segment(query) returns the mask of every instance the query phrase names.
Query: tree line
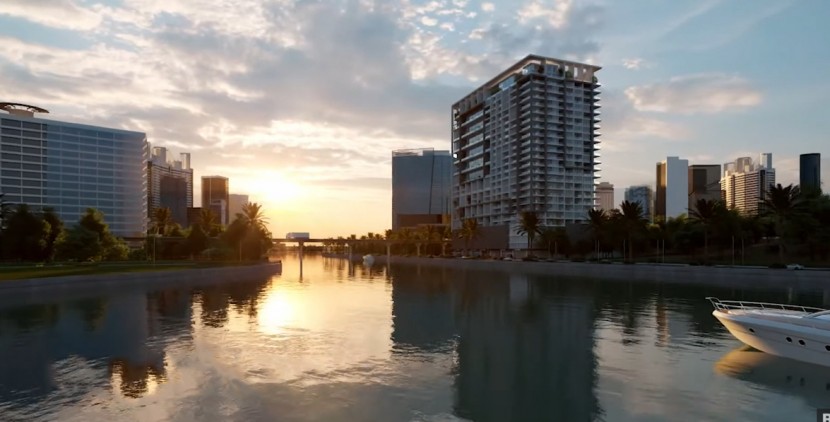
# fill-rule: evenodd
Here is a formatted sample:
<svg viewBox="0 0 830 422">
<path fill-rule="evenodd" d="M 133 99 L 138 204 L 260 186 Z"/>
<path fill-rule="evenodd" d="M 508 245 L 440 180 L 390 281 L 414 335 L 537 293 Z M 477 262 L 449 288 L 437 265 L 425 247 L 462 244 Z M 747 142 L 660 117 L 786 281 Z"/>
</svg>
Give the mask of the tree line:
<svg viewBox="0 0 830 422">
<path fill-rule="evenodd" d="M 63 261 L 85 262 L 164 259 L 254 260 L 263 256 L 272 246 L 272 239 L 261 204 L 247 203 L 231 223 L 226 226 L 221 225 L 211 210 L 203 209 L 197 222 L 185 229 L 172 221 L 170 208 L 159 208 L 155 210 L 144 243 L 141 247 L 131 249 L 124 240 L 113 235 L 105 221 L 105 216 L 98 210 L 89 207 L 76 223 L 68 228 L 50 206 L 36 211 L 26 204 L 11 205 L 4 202 L 0 193 L 0 260 L 7 261 L 40 262 Z"/>
<path fill-rule="evenodd" d="M 576 235 L 570 234 L 563 228 L 548 228 L 540 226 L 538 217 L 532 212 L 521 212 L 517 234 L 527 234 L 529 245 L 549 252 L 597 259 L 619 257 L 630 263 L 641 257 L 650 261 L 665 260 L 665 256 L 682 258 L 693 263 L 707 264 L 713 261 L 732 262 L 737 250 L 747 251 L 767 263 L 782 265 L 789 259 L 825 261 L 830 253 L 830 197 L 818 191 L 801 191 L 797 185 L 784 186 L 778 184 L 768 189 L 756 215 L 746 215 L 718 200 L 698 199 L 686 215 L 650 222 L 639 203 L 623 201 L 618 209 L 608 211 L 596 209 L 589 210 L 584 230 Z"/>
<path fill-rule="evenodd" d="M 780 266 L 788 260 L 819 262 L 827 260 L 830 255 L 830 197 L 817 190 L 803 191 L 796 185 L 783 186 L 779 184 L 769 187 L 756 215 L 746 215 L 718 200 L 698 199 L 686 215 L 667 219 L 658 218 L 651 222 L 638 202 L 623 201 L 618 209 L 608 211 L 596 209 L 588 210 L 584 223 L 568 230 L 564 227 L 544 227 L 537 212 L 527 211 L 519 213 L 516 234 L 527 236 L 527 252 L 541 251 L 574 259 L 621 259 L 626 262 L 645 261 L 687 262 L 695 264 L 726 263 L 749 261 Z M 462 240 L 464 247 L 463 253 L 467 254 L 473 241 L 481 235 L 481 228 L 475 219 L 463 219 L 459 228 L 452 230 L 446 226 L 430 225 L 386 231 L 386 236 L 370 233 L 371 238 L 397 241 L 393 248 L 392 253 L 419 255 L 449 255 L 453 238 Z M 364 253 L 386 253 L 384 244 L 363 243 L 355 247 Z M 349 239 L 337 238 L 339 242 Z"/>
</svg>

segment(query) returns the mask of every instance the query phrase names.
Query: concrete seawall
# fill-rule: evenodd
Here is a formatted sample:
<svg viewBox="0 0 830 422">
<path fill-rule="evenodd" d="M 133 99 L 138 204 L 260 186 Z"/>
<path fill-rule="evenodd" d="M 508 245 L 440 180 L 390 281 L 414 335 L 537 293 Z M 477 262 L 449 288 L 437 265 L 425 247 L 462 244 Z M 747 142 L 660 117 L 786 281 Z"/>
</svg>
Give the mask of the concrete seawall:
<svg viewBox="0 0 830 422">
<path fill-rule="evenodd" d="M 757 287 L 830 288 L 830 271 L 820 270 L 792 270 L 749 267 L 717 267 L 664 264 L 608 264 L 577 262 L 539 262 L 480 260 L 405 257 L 393 256 L 390 261 L 394 265 L 412 266 L 414 265 L 444 267 L 465 270 L 517 272 L 539 275 L 611 280 L 697 284 L 704 284 L 725 287 Z M 377 263 L 385 263 L 385 257 L 379 257 Z"/>
<path fill-rule="evenodd" d="M 216 267 L 151 271 L 147 272 L 99 274 L 91 275 L 78 275 L 28 279 L 0 282 L 0 298 L 24 298 L 28 296 L 40 296 L 86 294 L 90 292 L 107 292 L 164 285 L 208 284 L 216 282 L 228 282 L 246 280 L 261 277 L 268 277 L 282 272 L 282 262 L 274 262 L 244 266 Z"/>
</svg>

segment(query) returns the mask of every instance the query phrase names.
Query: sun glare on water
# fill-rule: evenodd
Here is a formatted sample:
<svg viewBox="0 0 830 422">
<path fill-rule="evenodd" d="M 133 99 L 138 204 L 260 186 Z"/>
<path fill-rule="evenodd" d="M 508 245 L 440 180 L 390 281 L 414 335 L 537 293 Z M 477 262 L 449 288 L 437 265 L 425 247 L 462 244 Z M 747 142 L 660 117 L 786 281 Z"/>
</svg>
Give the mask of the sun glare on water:
<svg viewBox="0 0 830 422">
<path fill-rule="evenodd" d="M 287 328 L 297 324 L 299 317 L 296 306 L 292 301 L 290 296 L 283 291 L 272 290 L 265 299 L 258 313 L 259 325 L 262 330 L 267 333 L 275 334 L 282 332 Z"/>
</svg>

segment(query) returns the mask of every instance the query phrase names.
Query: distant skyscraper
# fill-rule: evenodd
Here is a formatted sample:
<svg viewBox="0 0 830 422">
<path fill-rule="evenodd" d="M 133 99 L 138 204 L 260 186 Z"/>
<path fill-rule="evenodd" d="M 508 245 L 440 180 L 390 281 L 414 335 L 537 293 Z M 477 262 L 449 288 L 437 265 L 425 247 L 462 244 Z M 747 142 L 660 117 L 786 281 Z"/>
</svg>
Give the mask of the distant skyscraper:
<svg viewBox="0 0 830 422">
<path fill-rule="evenodd" d="M 650 186 L 643 185 L 639 186 L 632 186 L 625 189 L 625 200 L 630 202 L 639 203 L 643 212 L 644 216 L 650 220 L 653 218 L 653 192 Z"/>
<path fill-rule="evenodd" d="M 475 218 L 481 226 L 517 226 L 519 214 L 524 211 L 536 211 L 542 225 L 548 227 L 563 227 L 567 223 L 584 221 L 589 210 L 594 207 L 595 174 L 598 170 L 596 158 L 598 139 L 596 128 L 599 105 L 599 86 L 596 76 L 601 67 L 551 58 L 529 55 L 478 88 L 452 106 L 452 149 L 454 158 L 453 189 L 453 228 L 459 228 L 463 219 Z M 527 244 L 523 237 L 512 237 L 510 247 L 522 247 Z"/>
<path fill-rule="evenodd" d="M 427 149 L 424 150 L 401 150 L 392 152 L 392 229 L 415 226 L 419 224 L 448 224 L 450 211 L 451 173 L 452 158 L 448 151 L 435 151 Z"/>
<path fill-rule="evenodd" d="M 688 160 L 677 158 L 679 157 L 669 157 L 664 161 L 657 164 L 655 203 L 655 217 L 670 218 L 674 218 L 687 213 L 688 203 L 688 179 L 689 175 L 688 171 Z"/>
<path fill-rule="evenodd" d="M 12 103 L 0 103 L 0 109 L 8 113 L 0 113 L 0 132 L 2 136 L 0 143 L 2 176 L 0 180 L 0 192 L 4 193 L 5 202 L 11 204 L 28 204 L 33 210 L 52 207 L 68 227 L 75 224 L 88 207 L 100 210 L 112 232 L 118 236 L 145 236 L 147 226 L 147 189 L 145 183 L 145 163 L 149 154 L 147 139 L 144 133 L 37 118 L 34 113 L 48 113 L 48 111 L 34 106 Z"/>
<path fill-rule="evenodd" d="M 201 216 L 200 216 L 202 208 L 200 207 L 188 207 L 186 213 L 187 211 L 187 226 L 189 227 L 195 224 L 201 224 Z"/>
<path fill-rule="evenodd" d="M 249 196 L 241 194 L 229 194 L 229 212 L 231 221 L 235 218 L 236 214 L 241 214 L 242 212 L 243 205 L 249 202 Z"/>
<path fill-rule="evenodd" d="M 614 185 L 610 183 L 606 182 L 600 182 L 596 187 L 597 207 L 602 210 L 609 211 L 615 208 L 614 189 Z"/>
<path fill-rule="evenodd" d="M 193 170 L 190 166 L 190 154 L 182 153 L 179 160 L 168 161 L 168 150 L 164 147 L 153 147 L 150 159 L 147 163 L 147 188 L 148 192 L 147 205 L 148 217 L 152 220 L 156 208 L 170 208 L 174 222 L 183 226 L 187 225 L 186 209 L 193 206 Z M 180 179 L 184 182 L 184 189 L 180 189 L 180 183 L 168 180 L 163 189 L 162 184 L 163 179 Z"/>
<path fill-rule="evenodd" d="M 720 183 L 721 177 L 721 165 L 690 165 L 688 172 L 688 210 L 694 210 L 696 202 L 700 199 L 706 199 L 712 201 L 720 201 L 722 198 Z"/>
<path fill-rule="evenodd" d="M 721 181 L 721 188 L 725 205 L 730 208 L 734 208 L 743 214 L 748 215 L 757 214 L 760 202 L 764 200 L 770 186 L 775 184 L 775 171 L 772 165 L 772 154 L 766 153 L 760 156 L 759 164 L 753 163 L 750 157 L 739 157 L 733 165 L 724 165 L 726 170 Z"/>
<path fill-rule="evenodd" d="M 820 168 L 821 158 L 819 153 L 800 154 L 800 167 L 799 171 L 800 175 L 799 183 L 802 191 L 819 190 L 821 189 L 821 175 Z"/>
<path fill-rule="evenodd" d="M 228 178 L 221 176 L 203 176 L 201 189 L 202 193 L 202 208 L 214 210 L 219 223 L 225 225 L 229 224 L 229 215 L 228 211 L 229 199 L 229 182 Z"/>
</svg>

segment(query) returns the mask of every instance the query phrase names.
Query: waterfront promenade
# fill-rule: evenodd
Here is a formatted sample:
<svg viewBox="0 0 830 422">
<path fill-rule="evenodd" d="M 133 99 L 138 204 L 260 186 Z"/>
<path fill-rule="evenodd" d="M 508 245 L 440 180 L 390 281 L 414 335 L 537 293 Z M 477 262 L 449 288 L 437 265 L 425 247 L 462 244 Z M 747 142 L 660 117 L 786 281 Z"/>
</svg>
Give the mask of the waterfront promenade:
<svg viewBox="0 0 830 422">
<path fill-rule="evenodd" d="M 435 258 L 391 256 L 391 263 L 408 266 L 428 266 L 487 271 L 523 272 L 528 274 L 623 281 L 638 281 L 672 283 L 686 283 L 728 287 L 771 287 L 814 288 L 830 286 L 830 270 L 793 270 L 738 266 L 692 266 L 680 264 L 654 264 L 650 263 L 632 264 L 597 263 L 563 261 L 549 262 L 504 261 L 498 260 Z M 386 256 L 378 256 L 375 264 L 385 264 Z"/>
</svg>

